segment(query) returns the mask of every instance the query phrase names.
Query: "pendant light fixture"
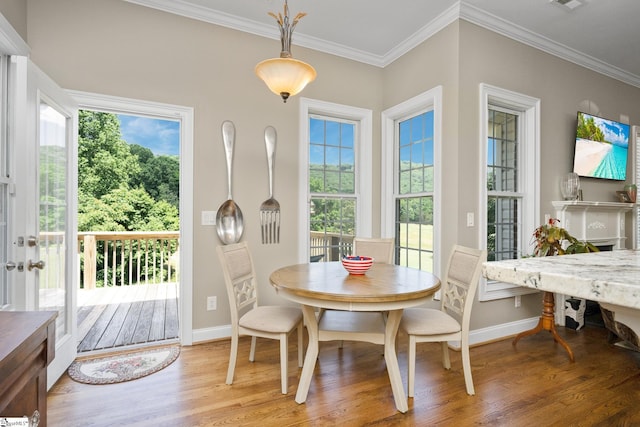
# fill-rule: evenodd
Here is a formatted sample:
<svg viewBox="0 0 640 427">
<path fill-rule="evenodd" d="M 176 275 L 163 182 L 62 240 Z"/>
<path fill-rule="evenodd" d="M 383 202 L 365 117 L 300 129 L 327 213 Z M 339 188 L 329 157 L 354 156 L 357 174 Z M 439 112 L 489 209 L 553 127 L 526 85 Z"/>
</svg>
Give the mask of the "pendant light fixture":
<svg viewBox="0 0 640 427">
<path fill-rule="evenodd" d="M 311 82 L 315 79 L 317 74 L 314 68 L 305 62 L 294 59 L 291 54 L 291 41 L 293 31 L 299 20 L 304 17 L 306 13 L 298 13 L 293 20 L 293 22 L 290 22 L 288 4 L 287 0 L 284 1 L 284 15 L 268 12 L 278 23 L 280 30 L 282 50 L 279 58 L 268 59 L 261 62 L 256 65 L 255 70 L 256 75 L 263 80 L 270 90 L 274 93 L 281 96 L 285 104 L 289 97 L 297 94 L 303 90 L 307 84 Z"/>
</svg>

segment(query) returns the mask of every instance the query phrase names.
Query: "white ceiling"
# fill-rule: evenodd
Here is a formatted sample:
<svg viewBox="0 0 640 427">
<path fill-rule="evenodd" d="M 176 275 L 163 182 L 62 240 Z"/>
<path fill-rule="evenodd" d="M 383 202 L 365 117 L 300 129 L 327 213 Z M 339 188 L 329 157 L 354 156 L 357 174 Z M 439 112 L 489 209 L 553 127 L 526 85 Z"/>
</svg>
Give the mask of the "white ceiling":
<svg viewBox="0 0 640 427">
<path fill-rule="evenodd" d="M 640 0 L 569 0 L 583 4 L 572 10 L 546 0 L 289 0 L 290 17 L 302 12 L 309 14 L 298 23 L 294 33 L 292 53 L 296 58 L 295 47 L 301 46 L 349 58 L 382 68 L 456 19 L 464 19 L 640 88 Z M 284 0 L 124 0 L 134 3 L 275 39 L 279 38 L 277 23 L 267 12 L 282 13 Z M 280 52 L 278 43 L 272 56 Z"/>
</svg>

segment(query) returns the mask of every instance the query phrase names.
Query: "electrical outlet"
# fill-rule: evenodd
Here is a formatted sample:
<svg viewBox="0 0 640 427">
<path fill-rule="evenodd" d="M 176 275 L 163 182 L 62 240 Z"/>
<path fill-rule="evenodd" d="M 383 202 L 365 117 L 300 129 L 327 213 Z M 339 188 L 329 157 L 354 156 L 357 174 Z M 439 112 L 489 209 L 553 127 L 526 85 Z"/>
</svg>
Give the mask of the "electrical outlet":
<svg viewBox="0 0 640 427">
<path fill-rule="evenodd" d="M 212 311 L 217 309 L 217 297 L 215 296 L 211 296 L 207 297 L 207 309 L 208 311 Z"/>
<path fill-rule="evenodd" d="M 516 295 L 515 298 L 515 307 L 518 308 L 521 306 L 521 297 L 520 295 Z"/>
</svg>

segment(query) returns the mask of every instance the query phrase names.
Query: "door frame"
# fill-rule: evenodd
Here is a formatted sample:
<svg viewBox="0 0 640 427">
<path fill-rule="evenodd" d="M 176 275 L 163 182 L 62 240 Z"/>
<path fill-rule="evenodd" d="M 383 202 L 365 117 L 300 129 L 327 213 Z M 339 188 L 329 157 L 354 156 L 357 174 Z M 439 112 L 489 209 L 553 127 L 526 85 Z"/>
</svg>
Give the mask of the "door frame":
<svg viewBox="0 0 640 427">
<path fill-rule="evenodd" d="M 7 239 L 6 252 L 7 261 L 12 261 L 17 263 L 25 261 L 25 248 L 16 244 L 20 236 L 24 236 L 24 217 L 21 213 L 25 207 L 20 205 L 15 196 L 17 191 L 23 191 L 20 185 L 16 181 L 17 174 L 27 166 L 25 155 L 27 132 L 26 126 L 20 126 L 18 120 L 25 117 L 27 105 L 26 93 L 27 85 L 26 70 L 22 75 L 19 71 L 19 58 L 29 56 L 30 48 L 2 14 L 0 14 L 0 53 L 9 56 L 9 65 L 11 77 L 7 90 L 8 109 L 7 114 L 7 140 L 8 172 L 11 177 L 8 200 L 7 213 L 12 226 L 7 228 Z M 13 289 L 22 287 L 24 290 L 25 274 L 17 268 L 7 273 L 8 284 L 10 301 L 7 310 L 14 310 L 18 307 L 23 307 L 27 304 L 25 300 L 25 292 L 15 293 Z"/>
<path fill-rule="evenodd" d="M 65 117 L 70 128 L 67 135 L 72 141 L 77 132 L 77 114 L 74 101 L 28 59 L 30 48 L 1 13 L 0 16 L 0 51 L 9 57 L 10 78 L 8 88 L 8 168 L 14 184 L 9 189 L 11 227 L 6 231 L 10 244 L 7 250 L 7 257 L 18 262 L 18 267 L 9 275 L 11 300 L 8 310 L 38 310 L 39 274 L 24 268 L 30 259 L 39 260 L 39 247 L 25 244 L 28 235 L 38 236 L 39 190 L 37 186 L 39 174 L 37 156 L 39 148 L 39 104 L 41 98 L 55 105 Z M 73 255 L 66 257 L 65 265 L 70 291 L 65 293 L 66 311 L 64 316 L 66 334 L 55 343 L 56 356 L 48 367 L 47 386 L 48 390 L 76 357 L 77 343 L 75 297 L 75 243 L 65 238 L 65 252 Z M 74 236 L 76 227 L 75 217 L 75 194 L 68 194 L 67 203 L 68 210 L 66 220 Z M 74 168 L 73 148 L 78 144 L 70 141 L 67 154 L 70 167 Z M 71 183 L 73 189 L 77 184 Z"/>
<path fill-rule="evenodd" d="M 180 121 L 180 197 L 179 201 L 180 223 L 180 234 L 179 245 L 180 249 L 179 316 L 179 332 L 181 345 L 192 345 L 193 341 L 192 311 L 193 293 L 193 198 L 193 143 L 194 109 L 189 107 L 86 92 L 80 91 L 66 90 L 78 104 L 80 109 L 86 109 L 117 113 L 146 116 L 154 118 Z"/>
</svg>

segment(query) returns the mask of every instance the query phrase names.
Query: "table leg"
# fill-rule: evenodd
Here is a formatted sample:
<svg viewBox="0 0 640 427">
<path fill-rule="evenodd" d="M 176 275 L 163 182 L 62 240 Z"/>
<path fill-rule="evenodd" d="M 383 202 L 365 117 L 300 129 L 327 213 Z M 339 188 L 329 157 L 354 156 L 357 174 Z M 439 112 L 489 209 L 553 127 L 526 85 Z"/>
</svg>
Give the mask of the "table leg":
<svg viewBox="0 0 640 427">
<path fill-rule="evenodd" d="M 301 375 L 299 382 L 295 400 L 297 403 L 301 404 L 305 402 L 308 394 L 308 392 L 318 356 L 319 348 L 318 337 L 318 324 L 313 306 L 302 305 L 303 314 L 308 334 L 308 345 Z"/>
<path fill-rule="evenodd" d="M 549 331 L 552 335 L 555 341 L 561 345 L 567 352 L 571 363 L 575 361 L 573 352 L 569 346 L 558 334 L 555 325 L 555 318 L 554 314 L 555 308 L 554 293 L 545 291 L 543 295 L 543 312 L 535 328 L 522 332 L 516 336 L 512 343 L 515 346 L 519 339 L 526 336 L 535 334 L 543 330 Z"/>
<path fill-rule="evenodd" d="M 386 325 L 385 334 L 384 355 L 388 373 L 397 409 L 403 413 L 408 412 L 408 402 L 405 394 L 396 353 L 396 337 L 403 311 L 402 309 L 389 311 Z"/>
</svg>

